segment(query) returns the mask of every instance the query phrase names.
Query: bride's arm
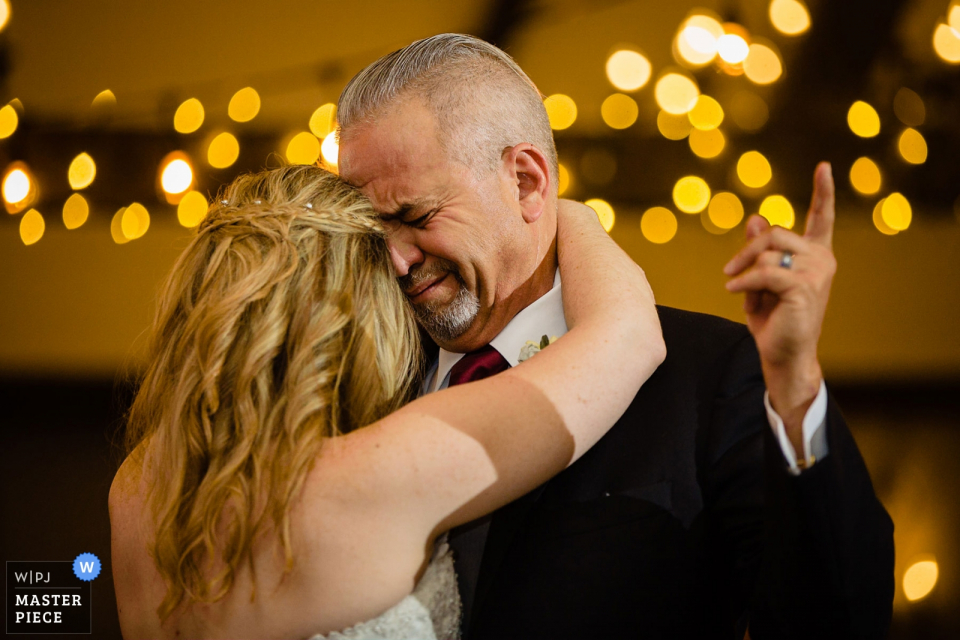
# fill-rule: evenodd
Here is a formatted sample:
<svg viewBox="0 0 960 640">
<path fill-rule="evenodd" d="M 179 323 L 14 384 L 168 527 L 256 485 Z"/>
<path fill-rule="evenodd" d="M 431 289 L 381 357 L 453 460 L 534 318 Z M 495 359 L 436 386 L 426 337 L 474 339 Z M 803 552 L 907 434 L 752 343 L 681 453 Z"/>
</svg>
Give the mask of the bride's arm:
<svg viewBox="0 0 960 640">
<path fill-rule="evenodd" d="M 562 203 L 558 217 L 558 255 L 563 284 L 563 301 L 569 332 L 534 357 L 494 377 L 444 390 L 421 398 L 372 425 L 326 443 L 319 466 L 343 479 L 328 478 L 322 484 L 339 485 L 337 502 L 376 514 L 376 521 L 395 527 L 404 523 L 427 532 L 442 531 L 495 510 L 546 481 L 589 449 L 621 416 L 640 387 L 665 358 L 665 348 L 651 290 L 641 269 L 606 235 L 592 209 L 573 203 Z"/>
</svg>

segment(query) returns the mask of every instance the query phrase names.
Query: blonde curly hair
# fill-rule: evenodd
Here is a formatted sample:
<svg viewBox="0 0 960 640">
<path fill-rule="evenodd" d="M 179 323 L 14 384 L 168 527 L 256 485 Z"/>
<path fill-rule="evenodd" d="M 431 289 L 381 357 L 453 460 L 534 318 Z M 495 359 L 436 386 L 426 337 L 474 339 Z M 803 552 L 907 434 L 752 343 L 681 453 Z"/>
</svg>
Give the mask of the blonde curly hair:
<svg viewBox="0 0 960 640">
<path fill-rule="evenodd" d="M 217 200 L 163 285 L 153 327 L 149 362 L 128 418 L 126 436 L 127 453 L 142 453 L 149 440 L 152 485 L 149 501 L 157 530 L 150 551 L 168 590 L 157 612 L 163 621 L 184 601 L 215 602 L 229 591 L 243 562 L 253 569 L 252 547 L 257 535 L 270 528 L 283 548 L 286 572 L 293 566 L 289 512 L 325 439 L 344 434 L 379 419 L 409 401 L 419 380 L 421 355 L 415 321 L 392 271 L 384 234 L 374 210 L 360 193 L 329 172 L 310 166 L 290 166 L 237 178 Z"/>
</svg>

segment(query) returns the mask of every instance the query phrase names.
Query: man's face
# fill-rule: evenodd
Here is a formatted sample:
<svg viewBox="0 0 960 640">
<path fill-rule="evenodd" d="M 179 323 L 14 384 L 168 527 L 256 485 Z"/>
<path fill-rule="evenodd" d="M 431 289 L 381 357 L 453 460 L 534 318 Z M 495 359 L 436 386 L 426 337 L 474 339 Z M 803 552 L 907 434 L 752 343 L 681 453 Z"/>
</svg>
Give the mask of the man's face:
<svg viewBox="0 0 960 640">
<path fill-rule="evenodd" d="M 391 257 L 400 284 L 414 308 L 421 324 L 440 346 L 455 351 L 469 351 L 488 343 L 517 312 L 507 301 L 521 283 L 530 276 L 536 264 L 536 238 L 524 222 L 517 202 L 516 187 L 501 171 L 493 171 L 479 179 L 471 169 L 451 159 L 441 147 L 432 114 L 418 100 L 409 99 L 388 107 L 388 112 L 371 125 L 364 125 L 344 136 L 339 150 L 341 177 L 366 193 L 382 216 L 387 232 Z"/>
</svg>

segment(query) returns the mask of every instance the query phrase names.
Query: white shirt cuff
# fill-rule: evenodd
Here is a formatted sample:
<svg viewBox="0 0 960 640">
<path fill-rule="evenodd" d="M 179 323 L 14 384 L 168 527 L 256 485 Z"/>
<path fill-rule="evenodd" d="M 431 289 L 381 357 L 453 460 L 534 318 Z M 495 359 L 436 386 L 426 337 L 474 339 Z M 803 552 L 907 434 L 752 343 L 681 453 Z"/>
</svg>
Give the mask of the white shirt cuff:
<svg viewBox="0 0 960 640">
<path fill-rule="evenodd" d="M 818 393 L 803 419 L 801 428 L 804 451 L 804 459 L 808 468 L 829 454 L 826 436 L 827 393 L 824 381 L 822 380 Z M 788 471 L 793 475 L 799 475 L 801 470 L 798 464 L 796 452 L 786 433 L 785 427 L 782 419 L 774 410 L 769 401 L 769 394 L 765 391 L 764 398 L 764 403 L 769 423 L 780 445 L 788 465 Z"/>
</svg>

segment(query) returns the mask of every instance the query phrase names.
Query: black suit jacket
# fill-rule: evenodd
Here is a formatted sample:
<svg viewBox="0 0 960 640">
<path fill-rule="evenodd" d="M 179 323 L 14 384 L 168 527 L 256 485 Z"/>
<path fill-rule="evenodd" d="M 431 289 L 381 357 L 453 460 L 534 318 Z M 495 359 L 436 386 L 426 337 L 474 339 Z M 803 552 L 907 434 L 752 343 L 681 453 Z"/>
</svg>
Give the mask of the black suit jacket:
<svg viewBox="0 0 960 640">
<path fill-rule="evenodd" d="M 763 407 L 764 385 L 754 340 L 744 326 L 716 317 L 662 307 L 658 308 L 667 350 L 666 360 L 640 390 L 627 412 L 593 449 L 551 481 L 491 515 L 482 559 L 469 557 L 468 524 L 451 535 L 464 595 L 464 633 L 467 640 L 486 638 L 741 638 L 748 626 L 752 638 L 874 638 L 884 636 L 890 621 L 893 592 L 892 522 L 875 496 L 865 465 L 836 405 L 829 400 L 826 429 L 829 455 L 798 477 L 790 476 Z"/>
</svg>

